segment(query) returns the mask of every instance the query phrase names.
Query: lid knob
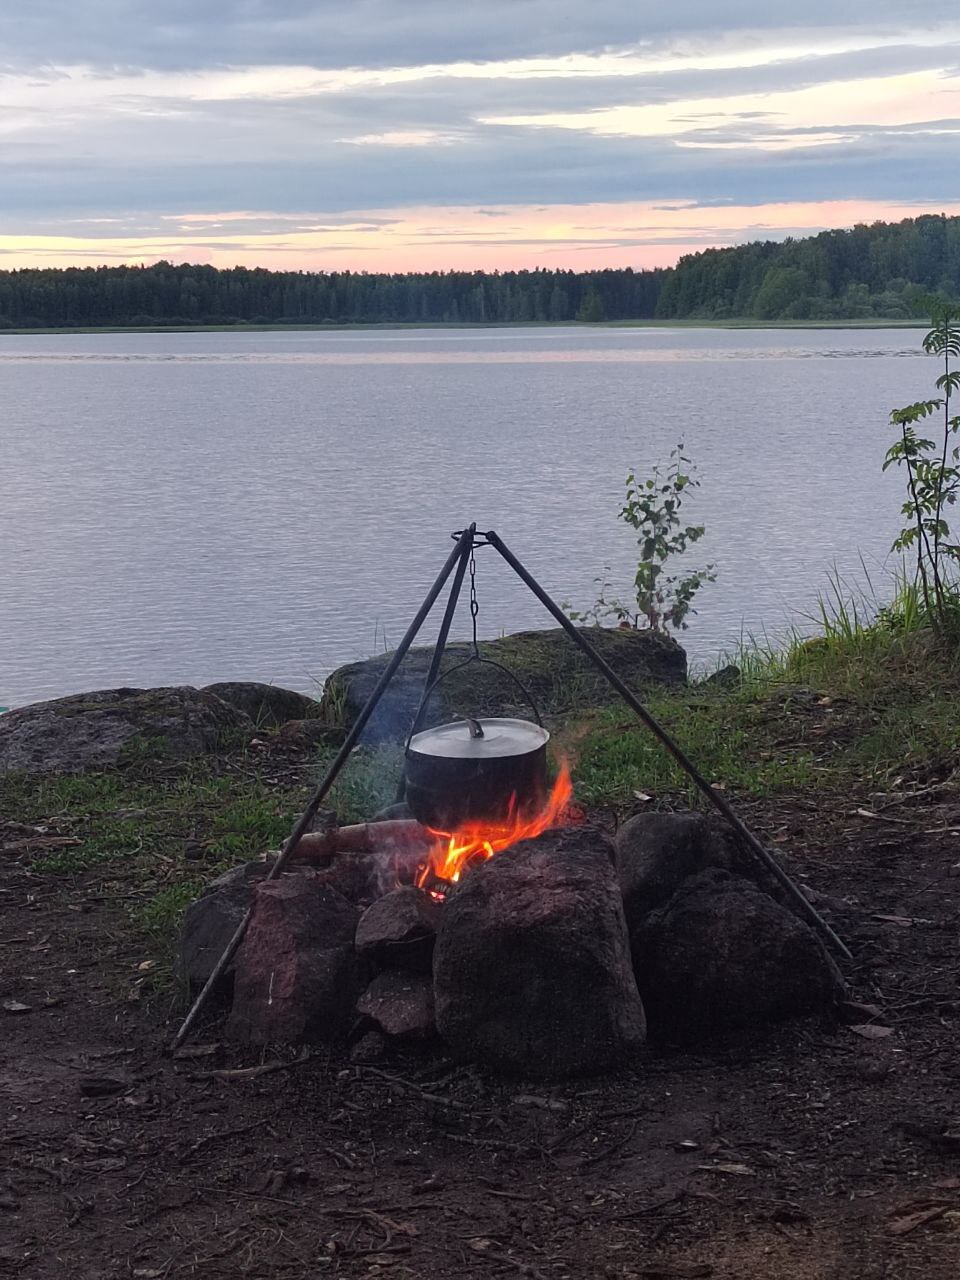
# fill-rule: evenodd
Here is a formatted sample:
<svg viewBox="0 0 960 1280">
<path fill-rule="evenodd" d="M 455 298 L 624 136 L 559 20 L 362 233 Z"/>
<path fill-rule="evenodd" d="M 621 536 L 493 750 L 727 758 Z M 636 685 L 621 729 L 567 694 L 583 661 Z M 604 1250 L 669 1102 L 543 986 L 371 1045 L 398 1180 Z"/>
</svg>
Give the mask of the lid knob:
<svg viewBox="0 0 960 1280">
<path fill-rule="evenodd" d="M 464 720 L 468 725 L 471 738 L 476 739 L 480 739 L 484 737 L 484 732 L 481 723 L 477 719 L 463 714 L 460 718 Z"/>
</svg>

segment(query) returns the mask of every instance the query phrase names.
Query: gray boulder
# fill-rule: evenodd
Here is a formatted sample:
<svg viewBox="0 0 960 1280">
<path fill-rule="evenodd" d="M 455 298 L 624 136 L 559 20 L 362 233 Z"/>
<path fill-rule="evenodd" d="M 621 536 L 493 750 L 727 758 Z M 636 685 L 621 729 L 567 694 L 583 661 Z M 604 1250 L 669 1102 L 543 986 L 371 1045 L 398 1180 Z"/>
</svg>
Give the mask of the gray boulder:
<svg viewBox="0 0 960 1280">
<path fill-rule="evenodd" d="M 255 889 L 252 918 L 236 955 L 233 1004 L 227 1027 L 228 1038 L 248 1044 L 332 1042 L 346 1035 L 360 988 L 354 944 L 358 910 L 343 897 L 306 872 L 262 883 Z"/>
<path fill-rule="evenodd" d="M 702 814 L 649 812 L 637 814 L 626 821 L 617 832 L 615 839 L 617 867 L 628 927 L 632 931 L 650 911 L 664 904 L 687 878 L 711 867 L 737 870 L 732 842 L 718 831 Z"/>
<path fill-rule="evenodd" d="M 109 768 L 149 754 L 181 758 L 212 752 L 222 747 L 224 738 L 252 729 L 250 717 L 210 693 L 185 686 L 149 689 L 118 688 L 74 695 L 15 709 L 0 717 L 0 773 L 70 773 Z"/>
<path fill-rule="evenodd" d="M 651 1038 L 691 1044 L 719 1036 L 761 1031 L 771 1021 L 829 1010 L 845 997 L 841 975 L 815 934 L 808 926 L 750 882 L 714 868 L 687 879 L 665 905 L 650 914 L 631 934 L 636 978 L 649 1019 Z"/>
<path fill-rule="evenodd" d="M 393 890 L 371 904 L 360 919 L 355 941 L 359 954 L 379 966 L 405 969 L 415 972 L 430 973 L 437 925 L 441 909 L 439 903 L 428 894 L 413 886 L 404 886 Z"/>
<path fill-rule="evenodd" d="M 318 717 L 318 703 L 307 695 L 264 683 L 230 681 L 215 683 L 204 687 L 203 692 L 212 694 L 248 716 L 257 728 L 273 728 L 294 720 L 309 720 Z"/>
<path fill-rule="evenodd" d="M 557 830 L 516 845 L 471 870 L 443 905 L 434 956 L 434 978 L 437 1024 L 441 1036 L 456 1053 L 489 1066 L 537 1078 L 560 1077 L 603 1070 L 641 1043 L 645 1033 L 644 1013 L 633 976 L 622 904 L 607 842 L 596 829 L 582 827 Z"/>
<path fill-rule="evenodd" d="M 523 682 L 544 714 L 555 714 L 590 705 L 604 705 L 618 698 L 601 673 L 590 663 L 561 628 L 549 630 L 524 632 L 480 643 L 481 655 L 504 665 Z M 584 634 L 629 687 L 639 689 L 653 685 L 683 685 L 686 681 L 686 654 L 673 639 L 648 632 L 591 627 Z M 434 692 L 423 727 L 441 723 L 466 710 L 483 715 L 531 715 L 530 706 L 511 678 L 494 668 L 471 665 L 453 674 Z M 433 650 L 425 647 L 410 650 L 367 725 L 363 739 L 368 745 L 405 740 L 416 714 Z M 332 723 L 351 724 L 369 696 L 392 655 L 386 654 L 339 668 L 325 682 L 320 713 Z M 443 663 L 446 670 L 469 655 L 469 645 L 450 644 Z"/>
<path fill-rule="evenodd" d="M 265 862 L 252 861 L 228 870 L 209 884 L 202 895 L 188 906 L 184 915 L 178 940 L 176 968 L 180 977 L 193 992 L 204 985 L 252 902 L 255 888 L 268 874 L 271 865 Z M 223 976 L 219 994 L 225 994 L 232 986 L 234 968 L 231 964 Z"/>
</svg>

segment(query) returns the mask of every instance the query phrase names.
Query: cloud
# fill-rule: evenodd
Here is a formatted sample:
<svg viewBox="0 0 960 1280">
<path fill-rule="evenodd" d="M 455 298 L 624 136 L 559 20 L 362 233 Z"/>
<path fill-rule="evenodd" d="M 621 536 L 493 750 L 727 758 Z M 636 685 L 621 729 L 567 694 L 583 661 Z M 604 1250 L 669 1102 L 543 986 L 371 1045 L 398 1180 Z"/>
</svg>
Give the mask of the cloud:
<svg viewBox="0 0 960 1280">
<path fill-rule="evenodd" d="M 920 13 L 898 0 L 808 0 L 804 7 L 753 0 L 676 0 L 670 6 L 626 0 L 490 0 L 466 7 L 443 0 L 168 0 L 161 6 L 148 0 L 30 0 L 29 4 L 4 6 L 0 13 L 0 45 L 9 64 L 39 69 L 62 63 L 138 68 L 192 69 L 203 66 L 241 66 L 308 63 L 318 67 L 387 67 L 462 60 L 480 61 L 642 45 L 653 48 L 685 39 L 721 41 L 736 31 L 850 30 L 859 27 L 878 33 L 930 28 L 955 18 L 955 7 L 944 0 L 927 0 Z"/>
<path fill-rule="evenodd" d="M 935 204 L 950 200 L 960 102 L 960 15 L 935 0 L 918 14 L 903 3 L 812 0 L 801 9 L 749 0 L 680 0 L 671 7 L 617 0 L 498 0 L 463 8 L 438 0 L 167 0 L 162 9 L 147 0 L 35 0 L 0 10 L 0 41 L 7 71 L 0 78 L 0 234 L 45 237 L 69 224 L 87 229 L 83 255 L 137 235 L 220 254 L 251 251 L 271 235 L 270 253 L 293 256 L 311 235 L 329 254 L 368 256 L 371 244 L 416 208 L 475 210 L 467 231 L 417 222 L 418 245 L 493 252 L 484 223 L 506 253 L 587 254 L 598 244 L 595 227 L 585 239 L 570 221 L 560 242 L 542 245 L 543 231 L 513 225 L 510 210 L 641 203 L 664 214 L 634 229 L 612 220 L 604 233 L 604 252 L 660 251 L 711 234 L 724 243 L 737 234 L 733 226 L 680 229 L 684 212 L 800 200 L 897 201 L 903 192 Z M 396 237 L 395 251 L 415 244 Z"/>
</svg>

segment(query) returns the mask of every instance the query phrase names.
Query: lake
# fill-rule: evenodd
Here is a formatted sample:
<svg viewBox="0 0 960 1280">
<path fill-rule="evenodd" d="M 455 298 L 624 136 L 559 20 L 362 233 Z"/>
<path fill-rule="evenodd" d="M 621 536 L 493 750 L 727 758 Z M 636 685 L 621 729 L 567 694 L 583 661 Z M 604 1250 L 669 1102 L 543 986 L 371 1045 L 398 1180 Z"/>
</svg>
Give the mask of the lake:
<svg viewBox="0 0 960 1280">
<path fill-rule="evenodd" d="M 98 687 L 255 679 L 315 693 L 331 668 L 395 645 L 450 549 L 449 534 L 471 520 L 496 530 L 558 600 L 582 607 L 594 598 L 594 578 L 609 564 L 613 582 L 629 586 L 633 541 L 616 517 L 628 468 L 647 473 L 682 437 L 703 481 L 684 510 L 708 529 L 696 559 L 717 561 L 718 579 L 699 596 L 699 614 L 681 639 L 696 662 L 708 665 L 748 633 L 774 638 L 811 613 L 832 569 L 862 580 L 861 554 L 880 589 L 888 591 L 888 547 L 898 527 L 902 476 L 881 473 L 889 409 L 929 395 L 937 369 L 920 352 L 918 330 L 755 330 L 546 327 L 542 328 L 0 336 L 0 618 L 0 704 L 14 705 Z M 539 605 L 490 549 L 477 554 L 481 636 L 552 624 Z M 465 606 L 454 635 L 468 634 Z"/>
</svg>

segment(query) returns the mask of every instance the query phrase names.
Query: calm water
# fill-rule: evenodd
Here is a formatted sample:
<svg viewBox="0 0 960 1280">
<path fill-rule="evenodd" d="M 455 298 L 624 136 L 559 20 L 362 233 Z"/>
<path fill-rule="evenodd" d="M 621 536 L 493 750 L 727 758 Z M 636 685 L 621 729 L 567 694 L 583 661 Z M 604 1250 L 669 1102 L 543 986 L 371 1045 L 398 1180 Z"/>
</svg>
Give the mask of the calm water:
<svg viewBox="0 0 960 1280">
<path fill-rule="evenodd" d="M 683 435 L 704 482 L 688 511 L 709 530 L 702 555 L 720 566 L 685 640 L 693 658 L 707 662 L 747 631 L 774 636 L 812 607 L 832 565 L 854 574 L 862 551 L 873 572 L 881 565 L 898 523 L 899 477 L 880 474 L 889 408 L 928 395 L 934 373 L 914 331 L 765 331 L 548 329 L 0 337 L 0 704 L 12 705 L 96 687 L 257 679 L 314 692 L 331 668 L 396 643 L 449 549 L 449 533 L 471 519 L 496 530 L 559 600 L 583 605 L 593 598 L 593 577 L 610 563 L 614 580 L 629 583 L 632 542 L 615 517 L 628 467 L 648 468 Z M 549 623 L 549 619 L 488 550 L 479 567 L 482 635 Z"/>
</svg>

